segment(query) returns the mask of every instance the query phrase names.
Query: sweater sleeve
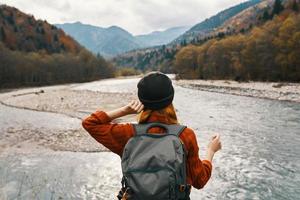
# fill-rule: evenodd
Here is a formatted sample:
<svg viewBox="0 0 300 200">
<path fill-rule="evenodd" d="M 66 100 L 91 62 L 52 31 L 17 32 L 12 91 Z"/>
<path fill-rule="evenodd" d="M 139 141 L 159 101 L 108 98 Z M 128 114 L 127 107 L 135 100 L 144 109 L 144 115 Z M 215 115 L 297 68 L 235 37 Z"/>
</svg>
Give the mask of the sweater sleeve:
<svg viewBox="0 0 300 200">
<path fill-rule="evenodd" d="M 196 188 L 196 189 L 200 189 L 204 187 L 208 181 L 210 179 L 212 170 L 212 166 L 211 162 L 207 160 L 203 160 L 201 161 L 199 157 L 199 149 L 194 131 L 188 128 L 187 127 L 185 137 L 180 138 L 183 140 L 183 141 L 188 152 L 187 159 L 187 173 L 190 178 L 191 176 L 192 186 Z"/>
<path fill-rule="evenodd" d="M 123 149 L 129 139 L 133 136 L 134 132 L 134 129 L 132 125 L 128 123 L 124 124 L 112 123 L 110 117 L 103 111 L 96 111 L 96 112 L 92 114 L 88 117 L 82 121 L 82 125 L 94 139 L 100 143 L 113 152 L 121 156 L 123 151 Z"/>
</svg>

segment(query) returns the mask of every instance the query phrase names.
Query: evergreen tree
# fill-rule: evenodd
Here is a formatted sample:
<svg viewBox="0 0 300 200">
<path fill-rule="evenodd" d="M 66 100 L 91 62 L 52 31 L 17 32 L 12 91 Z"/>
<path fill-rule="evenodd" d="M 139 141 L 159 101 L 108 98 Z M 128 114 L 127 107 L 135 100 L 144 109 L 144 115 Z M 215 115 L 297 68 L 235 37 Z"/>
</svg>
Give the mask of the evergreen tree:
<svg viewBox="0 0 300 200">
<path fill-rule="evenodd" d="M 98 59 L 102 59 L 103 58 L 99 52 L 96 54 L 96 58 Z"/>
<path fill-rule="evenodd" d="M 226 35 L 222 32 L 219 32 L 217 36 L 219 38 L 224 38 L 225 36 Z"/>
<path fill-rule="evenodd" d="M 14 32 L 18 32 L 18 28 L 15 24 L 14 28 Z"/>
<path fill-rule="evenodd" d="M 13 16 L 9 15 L 10 16 L 6 16 L 6 19 L 9 24 L 14 25 L 15 25 L 15 21 Z"/>
<path fill-rule="evenodd" d="M 60 47 L 64 52 L 66 50 L 65 45 L 62 43 L 60 46 Z"/>
<path fill-rule="evenodd" d="M 34 21 L 33 16 L 29 16 L 27 19 L 29 24 L 32 25 L 34 25 Z"/>
<path fill-rule="evenodd" d="M 36 33 L 40 33 L 40 31 L 39 27 L 36 27 L 35 31 L 36 29 Z"/>
<path fill-rule="evenodd" d="M 283 11 L 284 7 L 283 8 L 282 1 L 280 0 L 275 0 L 274 7 L 273 6 L 272 16 L 277 15 L 282 11 Z"/>
<path fill-rule="evenodd" d="M 54 37 L 54 41 L 57 42 L 59 41 L 57 34 L 55 34 Z"/>
<path fill-rule="evenodd" d="M 1 40 L 4 41 L 6 39 L 6 35 L 3 27 L 1 27 L 1 33 L 0 31 L 1 36 Z"/>
<path fill-rule="evenodd" d="M 296 12 L 300 11 L 299 10 L 298 4 L 296 0 L 294 0 L 292 7 L 292 9 Z"/>
<path fill-rule="evenodd" d="M 269 13 L 268 10 L 265 10 L 263 14 L 263 20 L 267 21 L 268 20 L 271 18 Z"/>
<path fill-rule="evenodd" d="M 44 35 L 45 33 L 45 31 L 43 27 L 40 29 L 40 33 Z"/>
</svg>

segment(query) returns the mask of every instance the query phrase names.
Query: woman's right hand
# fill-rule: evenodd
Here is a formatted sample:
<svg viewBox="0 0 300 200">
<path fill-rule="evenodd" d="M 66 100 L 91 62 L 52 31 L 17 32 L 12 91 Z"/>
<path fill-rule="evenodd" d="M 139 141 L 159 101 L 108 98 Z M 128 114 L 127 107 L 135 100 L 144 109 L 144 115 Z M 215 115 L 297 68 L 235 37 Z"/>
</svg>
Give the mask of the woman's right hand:
<svg viewBox="0 0 300 200">
<path fill-rule="evenodd" d="M 110 111 L 107 112 L 107 114 L 111 120 L 131 114 L 136 114 L 140 112 L 144 109 L 144 105 L 139 101 L 137 100 L 133 100 L 127 105 L 117 109 Z"/>
<path fill-rule="evenodd" d="M 144 106 L 141 102 L 137 100 L 134 100 L 132 101 L 127 105 L 123 108 L 126 115 L 127 114 L 137 114 L 141 112 L 144 108 Z"/>
<path fill-rule="evenodd" d="M 208 145 L 208 150 L 213 151 L 211 152 L 215 153 L 221 149 L 222 147 L 222 145 L 220 140 L 220 136 L 221 135 L 218 134 L 214 135 L 211 139 L 211 140 Z"/>
</svg>

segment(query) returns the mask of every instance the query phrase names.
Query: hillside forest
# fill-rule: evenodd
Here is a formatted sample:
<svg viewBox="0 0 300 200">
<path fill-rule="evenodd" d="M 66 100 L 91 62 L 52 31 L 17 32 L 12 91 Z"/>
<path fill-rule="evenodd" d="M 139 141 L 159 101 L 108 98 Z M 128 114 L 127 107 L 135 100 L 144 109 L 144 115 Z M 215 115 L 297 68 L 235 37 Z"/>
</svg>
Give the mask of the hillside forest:
<svg viewBox="0 0 300 200">
<path fill-rule="evenodd" d="M 273 18 L 272 20 L 268 20 L 263 26 L 254 27 L 248 34 L 240 34 L 228 36 L 221 39 L 212 39 L 201 45 L 189 45 L 181 49 L 176 55 L 174 65 L 175 70 L 179 73 L 180 77 L 185 78 L 216 79 L 254 80 L 273 81 L 300 81 L 300 16 L 298 12 L 298 4 L 294 1 L 289 10 L 284 11 L 280 1 L 276 1 L 272 13 L 263 15 L 266 19 Z"/>
<path fill-rule="evenodd" d="M 300 82 L 300 20 L 299 9 L 300 3 L 298 0 L 274 1 L 265 1 L 246 10 L 224 23 L 225 24 L 205 35 L 201 34 L 188 42 L 187 40 L 182 40 L 180 44 L 172 44 L 159 47 L 142 50 L 133 51 L 115 58 L 113 61 L 118 66 L 126 66 L 145 71 L 152 69 L 167 72 L 178 73 L 178 78 L 193 79 L 230 79 L 242 81 L 254 80 L 261 81 L 287 81 Z"/>
<path fill-rule="evenodd" d="M 37 20 L 32 16 L 21 12 L 18 9 L 1 4 L 0 9 L 0 87 L 15 87 L 33 85 L 41 85 L 74 82 L 88 81 L 113 76 L 114 70 L 112 66 L 100 56 L 95 56 L 62 31 L 54 26 L 45 21 Z"/>
<path fill-rule="evenodd" d="M 191 34 L 184 34 L 169 44 L 165 45 L 135 50 L 117 56 L 110 61 L 105 60 L 100 54 L 95 55 L 89 51 L 61 29 L 44 21 L 35 19 L 32 15 L 26 14 L 11 6 L 0 5 L 0 88 L 29 86 L 91 81 L 103 78 L 112 77 L 116 75 L 132 75 L 153 70 L 159 70 L 166 73 L 176 73 L 178 78 L 191 79 L 228 79 L 240 81 L 281 81 L 300 82 L 300 0 L 268 0 L 262 1 L 254 0 L 249 3 L 243 3 L 227 9 L 196 25 L 186 32 Z"/>
</svg>

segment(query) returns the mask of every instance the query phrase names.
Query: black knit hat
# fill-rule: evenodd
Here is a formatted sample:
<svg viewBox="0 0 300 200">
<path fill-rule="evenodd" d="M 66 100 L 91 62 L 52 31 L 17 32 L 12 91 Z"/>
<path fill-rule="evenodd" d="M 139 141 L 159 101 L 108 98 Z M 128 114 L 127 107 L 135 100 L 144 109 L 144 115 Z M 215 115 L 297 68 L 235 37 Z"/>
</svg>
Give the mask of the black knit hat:
<svg viewBox="0 0 300 200">
<path fill-rule="evenodd" d="M 151 72 L 147 74 L 138 82 L 137 88 L 138 86 L 138 95 L 139 99 L 143 104 L 145 109 L 158 110 L 163 108 L 171 104 L 174 96 L 174 88 L 173 88 L 171 79 L 166 75 L 160 72 Z"/>
</svg>

